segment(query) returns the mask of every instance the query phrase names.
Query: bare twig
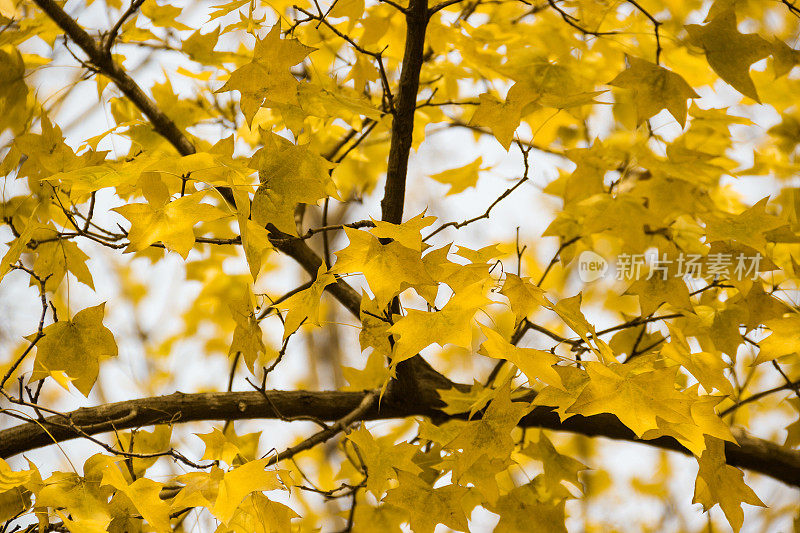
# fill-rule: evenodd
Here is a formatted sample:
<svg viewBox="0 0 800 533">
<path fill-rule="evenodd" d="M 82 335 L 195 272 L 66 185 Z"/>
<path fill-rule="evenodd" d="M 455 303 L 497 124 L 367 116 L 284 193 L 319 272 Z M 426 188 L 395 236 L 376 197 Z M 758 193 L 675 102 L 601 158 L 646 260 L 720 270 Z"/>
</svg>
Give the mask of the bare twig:
<svg viewBox="0 0 800 533">
<path fill-rule="evenodd" d="M 369 391 L 363 398 L 357 407 L 346 415 L 336 421 L 328 428 L 324 429 L 298 444 L 272 456 L 266 466 L 273 465 L 283 460 L 290 458 L 303 451 L 308 450 L 344 431 L 354 422 L 362 419 L 366 412 L 372 408 L 378 396 L 378 391 Z"/>
</svg>

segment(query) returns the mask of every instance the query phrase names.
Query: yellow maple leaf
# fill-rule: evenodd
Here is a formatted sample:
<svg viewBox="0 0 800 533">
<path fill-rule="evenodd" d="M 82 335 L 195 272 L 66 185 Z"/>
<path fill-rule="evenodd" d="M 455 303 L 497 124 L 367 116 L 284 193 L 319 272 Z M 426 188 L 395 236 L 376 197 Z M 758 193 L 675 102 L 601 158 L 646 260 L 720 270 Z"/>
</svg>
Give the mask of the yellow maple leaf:
<svg viewBox="0 0 800 533">
<path fill-rule="evenodd" d="M 350 242 L 346 248 L 336 253 L 337 259 L 332 271 L 339 274 L 362 271 L 380 307 L 385 307 L 393 297 L 406 288 L 417 285 L 428 286 L 436 284 L 427 271 L 422 261 L 420 252 L 394 241 L 384 245 L 374 236 L 367 232 L 345 228 L 345 232 Z"/>
<path fill-rule="evenodd" d="M 253 156 L 250 165 L 259 170 L 260 185 L 255 194 L 251 207 L 253 220 L 263 227 L 272 222 L 281 231 L 294 234 L 297 230 L 294 218 L 294 209 L 298 203 L 313 204 L 328 196 L 337 197 L 335 185 L 329 175 L 331 164 L 308 146 L 294 144 L 282 137 L 270 132 L 263 139 L 264 147 Z"/>
<path fill-rule="evenodd" d="M 279 305 L 280 308 L 288 310 L 284 320 L 284 340 L 298 329 L 303 322 L 307 320 L 316 326 L 320 326 L 319 317 L 319 311 L 320 301 L 323 292 L 328 285 L 335 282 L 335 276 L 330 272 L 328 272 L 323 262 L 318 270 L 316 278 L 309 288 L 292 295 Z"/>
<path fill-rule="evenodd" d="M 800 316 L 796 315 L 792 315 L 781 318 L 777 318 L 763 322 L 772 332 L 768 337 L 758 343 L 760 349 L 757 358 L 752 364 L 756 365 L 766 361 L 774 360 L 785 355 L 792 354 L 800 351 Z"/>
<path fill-rule="evenodd" d="M 433 343 L 443 346 L 447 344 L 468 348 L 472 347 L 472 322 L 476 312 L 491 301 L 483 294 L 483 284 L 479 283 L 452 296 L 441 311 L 425 312 L 413 309 L 409 309 L 407 314 L 388 329 L 389 333 L 397 336 L 392 355 L 393 365 L 412 357 L 424 348 Z"/>
<path fill-rule="evenodd" d="M 391 239 L 398 242 L 406 247 L 420 252 L 424 250 L 421 235 L 421 230 L 429 226 L 435 222 L 437 218 L 432 216 L 425 216 L 425 211 L 401 224 L 394 224 L 387 222 L 373 220 L 375 226 L 368 231 L 380 239 Z"/>
<path fill-rule="evenodd" d="M 234 465 L 237 460 L 241 462 L 252 461 L 254 457 L 261 432 L 250 433 L 239 436 L 234 432 L 233 425 L 229 425 L 224 432 L 217 428 L 213 428 L 211 432 L 206 434 L 195 433 L 205 444 L 205 450 L 202 459 L 215 460 L 219 460 L 229 465 Z"/>
<path fill-rule="evenodd" d="M 34 233 L 41 225 L 37 218 L 39 206 L 37 205 L 30 217 L 24 228 L 17 238 L 12 243 L 9 248 L 0 261 L 0 282 L 3 278 L 11 269 L 11 266 L 17 262 L 31 239 Z"/>
<path fill-rule="evenodd" d="M 443 171 L 429 176 L 431 179 L 450 186 L 446 194 L 447 196 L 459 193 L 467 189 L 475 186 L 481 172 L 489 169 L 491 167 L 482 167 L 483 161 L 483 157 L 478 157 L 477 159 L 463 166 Z"/>
<path fill-rule="evenodd" d="M 515 92 L 510 91 L 505 100 L 501 100 L 492 94 L 486 93 L 479 95 L 479 104 L 468 124 L 488 127 L 498 141 L 507 151 L 510 147 L 514 133 L 519 125 L 522 115 L 522 111 L 530 99 L 522 97 Z"/>
<path fill-rule="evenodd" d="M 679 75 L 660 66 L 634 56 L 628 56 L 629 68 L 618 75 L 608 84 L 633 90 L 633 96 L 637 112 L 637 122 L 641 123 L 666 108 L 682 127 L 685 126 L 687 111 L 687 99 L 699 97 L 687 82 Z"/>
<path fill-rule="evenodd" d="M 510 382 L 508 381 L 496 390 L 494 399 L 490 402 L 483 415 L 479 420 L 473 420 L 467 423 L 453 440 L 446 444 L 445 448 L 452 450 L 460 450 L 453 473 L 456 480 L 484 454 L 491 459 L 507 460 L 513 450 L 515 443 L 511 436 L 511 432 L 518 422 L 530 409 L 529 404 L 522 402 L 512 402 Z"/>
<path fill-rule="evenodd" d="M 541 429 L 538 433 L 538 440 L 531 443 L 520 452 L 525 455 L 534 459 L 541 461 L 544 473 L 543 479 L 548 486 L 553 487 L 560 484 L 562 480 L 567 481 L 579 487 L 582 486 L 578 477 L 578 472 L 588 469 L 584 464 L 569 456 L 559 453 Z"/>
<path fill-rule="evenodd" d="M 466 531 L 468 527 L 467 519 L 461 502 L 469 490 L 458 485 L 448 485 L 443 487 L 435 488 L 414 474 L 399 470 L 397 474 L 399 485 L 395 488 L 390 490 L 382 500 L 386 503 L 407 511 L 412 531 L 416 533 L 433 533 L 436 525 L 441 523 L 450 528 L 459 531 Z"/>
<path fill-rule="evenodd" d="M 755 86 L 749 74 L 750 65 L 757 61 L 766 57 L 772 53 L 772 48 L 769 42 L 756 34 L 742 34 L 738 32 L 737 27 L 736 15 L 734 9 L 730 8 L 716 14 L 709 23 L 704 26 L 693 24 L 686 26 L 691 42 L 704 50 L 709 64 L 720 77 L 741 93 L 761 103 Z"/>
<path fill-rule="evenodd" d="M 229 302 L 230 310 L 236 325 L 229 351 L 229 356 L 241 353 L 248 367 L 252 370 L 259 355 L 266 353 L 266 348 L 263 342 L 261 329 L 253 309 L 253 297 L 249 287 L 244 285 L 240 298 Z"/>
<path fill-rule="evenodd" d="M 216 529 L 214 533 L 292 533 L 291 519 L 300 517 L 296 512 L 286 505 L 272 501 L 262 494 L 257 492 L 248 495 L 239 507 L 227 526 L 223 525 Z"/>
<path fill-rule="evenodd" d="M 296 39 L 281 39 L 280 23 L 274 25 L 264 39 L 257 39 L 251 61 L 234 71 L 224 85 L 216 93 L 237 90 L 241 93 L 240 106 L 250 126 L 256 112 L 266 100 L 278 103 L 297 103 L 297 90 L 299 83 L 290 72 L 290 67 L 299 63 L 311 52 L 316 49 L 304 45 Z"/>
<path fill-rule="evenodd" d="M 742 526 L 744 514 L 741 508 L 742 503 L 766 507 L 751 488 L 745 484 L 742 471 L 735 467 L 726 464 L 724 448 L 724 441 L 711 437 L 707 437 L 706 449 L 698 459 L 699 469 L 696 481 L 693 503 L 701 503 L 707 512 L 714 504 L 719 504 L 734 531 L 738 532 Z"/>
<path fill-rule="evenodd" d="M 545 491 L 538 488 L 537 483 L 538 477 L 532 482 L 515 488 L 500 498 L 495 506 L 490 506 L 490 510 L 502 516 L 495 531 L 514 533 L 524 533 L 532 530 L 533 523 L 536 530 L 545 533 L 566 533 L 565 518 L 565 498 L 549 498 Z"/>
<path fill-rule="evenodd" d="M 268 458 L 248 462 L 225 473 L 223 478 L 219 484 L 219 491 L 212 512 L 220 521 L 227 524 L 233 516 L 236 509 L 249 493 L 285 488 L 285 481 L 289 479 L 286 470 L 264 470 L 269 460 Z"/>
<path fill-rule="evenodd" d="M 483 343 L 479 352 L 483 355 L 497 359 L 505 359 L 512 363 L 524 373 L 532 384 L 538 379 L 546 384 L 558 387 L 563 387 L 559 374 L 552 367 L 558 362 L 558 358 L 550 352 L 531 348 L 520 348 L 509 343 L 504 337 L 494 330 L 486 326 L 481 326 L 482 331 L 488 338 Z"/>
<path fill-rule="evenodd" d="M 35 345 L 37 351 L 31 380 L 38 380 L 49 375 L 51 371 L 63 370 L 72 380 L 76 388 L 87 397 L 98 376 L 100 359 L 105 356 L 117 356 L 117 346 L 111 331 L 102 324 L 105 302 L 96 306 L 86 308 L 76 314 L 71 320 L 60 321 L 43 328 L 44 337 Z"/>
<path fill-rule="evenodd" d="M 170 201 L 167 189 L 154 173 L 144 173 L 142 182 L 143 192 L 148 203 L 139 203 L 127 204 L 113 209 L 132 222 L 128 236 L 129 244 L 125 251 L 130 252 L 140 251 L 159 241 L 169 249 L 178 253 L 185 259 L 195 243 L 194 225 L 201 221 L 210 221 L 226 216 L 223 212 L 210 204 L 200 203 L 205 192 L 199 192 Z"/>
<path fill-rule="evenodd" d="M 736 215 L 725 214 L 719 215 L 709 214 L 702 217 L 706 225 L 707 242 L 733 240 L 765 253 L 767 242 L 764 233 L 777 228 L 786 224 L 786 221 L 778 217 L 767 213 L 766 208 L 769 197 L 765 197 L 751 207 Z"/>
<path fill-rule="evenodd" d="M 529 316 L 535 311 L 543 307 L 551 307 L 552 303 L 548 299 L 544 290 L 531 282 L 530 278 L 523 278 L 511 273 L 506 273 L 506 278 L 500 293 L 508 298 L 511 308 L 515 315 L 518 323 Z"/>
<path fill-rule="evenodd" d="M 359 456 L 364 462 L 368 472 L 366 489 L 371 492 L 377 498 L 381 497 L 390 480 L 396 478 L 396 472 L 395 468 L 413 474 L 419 474 L 422 470 L 411 460 L 417 451 L 417 447 L 405 442 L 394 444 L 394 438 L 390 436 L 374 438 L 364 426 L 350 433 L 347 438 L 358 447 Z"/>
<path fill-rule="evenodd" d="M 595 362 L 589 362 L 585 365 L 590 379 L 575 401 L 565 412 L 590 416 L 602 413 L 611 413 L 640 437 L 649 430 L 658 428 L 657 416 L 669 422 L 690 422 L 683 409 L 689 402 L 675 388 L 675 377 L 678 366 L 633 374 L 627 366 L 618 363 L 608 366 Z"/>
</svg>

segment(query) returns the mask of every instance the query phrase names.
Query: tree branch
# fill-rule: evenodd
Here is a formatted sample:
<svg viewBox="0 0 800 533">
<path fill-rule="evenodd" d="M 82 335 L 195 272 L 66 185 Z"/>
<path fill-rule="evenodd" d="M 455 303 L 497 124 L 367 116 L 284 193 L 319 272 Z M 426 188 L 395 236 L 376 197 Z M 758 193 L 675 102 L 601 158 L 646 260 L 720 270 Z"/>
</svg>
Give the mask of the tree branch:
<svg viewBox="0 0 800 533">
<path fill-rule="evenodd" d="M 371 391 L 364 395 L 361 401 L 357 407 L 329 427 L 324 429 L 301 442 L 279 453 L 271 458 L 267 466 L 275 464 L 281 461 L 292 457 L 298 453 L 312 448 L 321 443 L 325 442 L 337 434 L 345 430 L 353 423 L 360 420 L 369 410 L 373 406 L 378 395 L 378 391 Z"/>
<path fill-rule="evenodd" d="M 371 392 L 250 391 L 186 394 L 178 392 L 167 396 L 144 398 L 79 409 L 68 414 L 51 416 L 39 421 L 26 423 L 0 431 L 0 457 L 6 458 L 54 443 L 81 437 L 65 420 L 70 420 L 84 433 L 89 435 L 150 425 L 212 420 L 281 419 L 296 417 L 312 417 L 327 421 L 340 421 L 356 411 L 357 415 L 347 418 L 347 424 L 360 420 L 376 420 L 417 416 L 428 416 L 440 423 L 449 419 L 464 419 L 465 415 L 451 415 L 432 407 L 422 399 L 413 398 L 399 399 L 384 396 L 380 404 L 372 402 L 367 409 L 360 409 Z M 740 445 L 725 442 L 727 463 L 769 476 L 792 486 L 800 487 L 800 452 L 790 450 L 768 441 L 749 436 L 742 431 L 736 431 L 736 437 Z M 613 415 L 605 414 L 588 417 L 577 415 L 561 422 L 557 413 L 548 407 L 538 406 L 520 421 L 519 427 L 536 427 L 641 443 L 690 455 L 689 451 L 672 438 L 664 437 L 652 440 L 639 439 Z"/>
<path fill-rule="evenodd" d="M 405 48 L 391 134 L 391 140 L 384 197 L 381 203 L 382 211 L 382 220 L 399 225 L 402 221 L 408 163 L 414 127 L 414 117 L 421 69 L 424 59 L 425 34 L 429 16 L 426 0 L 411 0 L 406 13 L 407 30 Z"/>
</svg>

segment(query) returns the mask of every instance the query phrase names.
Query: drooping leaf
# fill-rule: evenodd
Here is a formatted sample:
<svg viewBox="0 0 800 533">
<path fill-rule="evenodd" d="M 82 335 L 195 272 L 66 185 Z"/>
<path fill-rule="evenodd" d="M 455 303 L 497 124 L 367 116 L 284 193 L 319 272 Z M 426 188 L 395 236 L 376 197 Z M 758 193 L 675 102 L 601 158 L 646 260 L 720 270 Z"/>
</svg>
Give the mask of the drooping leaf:
<svg viewBox="0 0 800 533">
<path fill-rule="evenodd" d="M 737 28 L 736 13 L 732 7 L 715 15 L 708 24 L 702 26 L 695 24 L 686 26 L 692 43 L 702 48 L 705 53 L 709 64 L 719 76 L 741 93 L 760 103 L 758 93 L 749 73 L 750 67 L 753 63 L 768 56 L 771 52 L 771 47 L 769 43 L 757 34 L 740 34 Z"/>
<path fill-rule="evenodd" d="M 116 357 L 118 351 L 114 336 L 110 330 L 103 325 L 105 302 L 95 306 L 86 308 L 79 312 L 70 320 L 59 321 L 44 328 L 43 332 L 44 336 L 36 345 L 36 356 L 32 380 L 42 379 L 54 371 L 63 371 L 72 379 L 75 387 L 87 397 L 95 382 L 99 372 L 100 359 L 107 356 Z"/>
<path fill-rule="evenodd" d="M 633 56 L 628 56 L 629 68 L 613 79 L 610 84 L 632 90 L 639 123 L 649 119 L 660 111 L 666 108 L 682 127 L 685 126 L 687 110 L 686 99 L 700 98 L 687 82 L 679 75 L 660 66 Z"/>
</svg>

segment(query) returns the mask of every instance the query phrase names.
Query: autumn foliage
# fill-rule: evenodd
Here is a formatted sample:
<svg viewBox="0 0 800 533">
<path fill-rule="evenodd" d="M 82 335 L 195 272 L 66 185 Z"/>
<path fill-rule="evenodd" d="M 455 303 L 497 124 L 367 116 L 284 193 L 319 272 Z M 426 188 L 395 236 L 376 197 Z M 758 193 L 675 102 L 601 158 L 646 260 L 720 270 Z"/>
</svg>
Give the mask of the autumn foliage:
<svg viewBox="0 0 800 533">
<path fill-rule="evenodd" d="M 775 531 L 800 529 L 800 187 L 800 7 L 792 1 L 472 0 L 199 1 L 174 4 L 155 0 L 0 0 L 0 238 L 0 531 L 128 532 L 445 531 L 710 531 L 718 528 Z"/>
</svg>

